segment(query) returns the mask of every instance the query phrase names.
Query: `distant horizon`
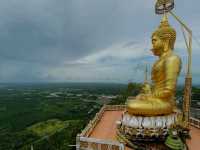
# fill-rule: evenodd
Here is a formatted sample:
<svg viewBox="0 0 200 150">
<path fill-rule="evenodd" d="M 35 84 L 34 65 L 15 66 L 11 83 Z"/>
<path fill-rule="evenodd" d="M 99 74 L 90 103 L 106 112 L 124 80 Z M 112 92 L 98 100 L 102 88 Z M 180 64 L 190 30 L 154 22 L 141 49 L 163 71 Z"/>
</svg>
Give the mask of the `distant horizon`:
<svg viewBox="0 0 200 150">
<path fill-rule="evenodd" d="M 36 84 L 34 85 L 41 84 L 106 84 L 104 85 L 109 84 L 113 84 L 113 85 L 115 84 L 126 85 L 130 83 L 142 84 L 142 82 L 129 82 L 125 83 L 115 82 L 71 82 L 73 81 L 59 82 L 46 81 L 44 82 L 0 82 L 0 85 L 5 84 L 20 84 L 18 85 L 22 84 L 20 85 L 25 84 Z M 176 85 L 178 86 L 184 86 L 184 83 L 180 84 L 180 83 Z M 200 86 L 200 84 L 192 84 L 192 86 Z"/>
</svg>

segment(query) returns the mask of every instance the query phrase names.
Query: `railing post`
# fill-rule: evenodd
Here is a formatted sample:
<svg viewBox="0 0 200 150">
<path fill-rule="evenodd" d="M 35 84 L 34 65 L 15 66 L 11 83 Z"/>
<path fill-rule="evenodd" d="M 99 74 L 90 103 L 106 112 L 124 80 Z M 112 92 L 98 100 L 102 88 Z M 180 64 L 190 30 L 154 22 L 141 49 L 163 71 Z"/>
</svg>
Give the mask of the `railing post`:
<svg viewBox="0 0 200 150">
<path fill-rule="evenodd" d="M 76 150 L 80 150 L 80 136 L 79 133 L 76 137 Z"/>
<path fill-rule="evenodd" d="M 121 143 L 120 146 L 120 150 L 125 150 L 124 144 Z"/>
<path fill-rule="evenodd" d="M 98 150 L 101 150 L 101 144 L 99 144 L 97 143 Z"/>
</svg>

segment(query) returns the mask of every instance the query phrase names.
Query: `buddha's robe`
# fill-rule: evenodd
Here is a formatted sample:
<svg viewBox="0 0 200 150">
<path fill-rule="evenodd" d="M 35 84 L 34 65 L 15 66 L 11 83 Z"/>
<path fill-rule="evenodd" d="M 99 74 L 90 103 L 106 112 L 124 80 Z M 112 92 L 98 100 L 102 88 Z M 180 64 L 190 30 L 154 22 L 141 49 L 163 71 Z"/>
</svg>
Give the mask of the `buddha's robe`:
<svg viewBox="0 0 200 150">
<path fill-rule="evenodd" d="M 163 115 L 171 113 L 175 107 L 175 99 L 174 97 L 176 89 L 177 80 L 179 73 L 181 69 L 181 59 L 176 55 L 172 52 L 170 52 L 165 55 L 160 57 L 154 64 L 153 66 L 151 75 L 152 79 L 152 94 L 142 94 L 143 99 L 140 99 L 141 96 L 138 96 L 134 99 L 128 101 L 127 104 L 127 110 L 130 114 L 137 115 L 151 116 L 154 115 Z"/>
</svg>

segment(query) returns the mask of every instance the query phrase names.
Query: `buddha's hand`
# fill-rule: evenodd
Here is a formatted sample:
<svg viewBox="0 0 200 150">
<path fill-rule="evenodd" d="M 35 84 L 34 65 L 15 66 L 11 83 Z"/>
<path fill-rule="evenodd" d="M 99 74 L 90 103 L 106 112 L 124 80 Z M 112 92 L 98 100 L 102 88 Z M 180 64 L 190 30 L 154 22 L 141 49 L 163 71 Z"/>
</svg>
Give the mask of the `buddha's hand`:
<svg viewBox="0 0 200 150">
<path fill-rule="evenodd" d="M 141 100 L 146 100 L 154 96 L 151 94 L 140 94 L 136 96 L 136 99 Z"/>
<path fill-rule="evenodd" d="M 154 91 L 152 95 L 155 97 L 158 97 L 156 98 L 160 97 L 160 92 L 156 91 Z"/>
<path fill-rule="evenodd" d="M 142 93 L 145 94 L 151 94 L 152 93 L 150 84 L 146 83 L 145 83 L 142 88 Z"/>
</svg>

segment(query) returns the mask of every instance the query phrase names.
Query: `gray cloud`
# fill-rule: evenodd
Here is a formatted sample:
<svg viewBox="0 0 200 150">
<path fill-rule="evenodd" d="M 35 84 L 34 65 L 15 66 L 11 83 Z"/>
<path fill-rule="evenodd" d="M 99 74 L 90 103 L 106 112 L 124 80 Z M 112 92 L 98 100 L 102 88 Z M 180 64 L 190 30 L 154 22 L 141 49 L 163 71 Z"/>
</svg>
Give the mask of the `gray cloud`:
<svg viewBox="0 0 200 150">
<path fill-rule="evenodd" d="M 111 80 L 115 80 L 127 81 L 132 75 L 130 69 L 126 69 L 121 73 L 117 75 L 120 66 L 116 67 L 116 64 L 121 64 L 128 68 L 134 68 L 136 62 L 139 63 L 149 59 L 147 56 L 135 58 L 137 55 L 131 59 L 126 59 L 126 55 L 121 59 L 117 60 L 121 56 L 112 55 L 108 56 L 104 55 L 95 62 L 89 64 L 73 63 L 83 59 L 100 53 L 119 43 L 128 43 L 121 46 L 122 50 L 131 46 L 140 44 L 139 48 L 144 48 L 144 43 L 148 43 L 145 48 L 150 47 L 150 39 L 151 33 L 158 25 L 160 17 L 154 15 L 154 0 L 83 0 L 27 0 L 8 0 L 0 2 L 0 67 L 1 71 L 0 76 L 0 81 L 42 81 L 57 80 L 62 81 L 69 80 L 89 80 L 91 77 L 94 81 Z M 176 1 L 176 12 L 184 18 L 195 31 L 199 32 L 199 23 L 197 19 L 199 16 L 198 1 L 196 0 L 192 3 L 186 0 L 182 1 Z M 177 23 L 170 18 L 172 25 L 177 27 Z M 73 72 L 78 76 L 73 79 Z M 114 49 L 110 52 L 114 53 Z M 110 66 L 106 69 L 104 68 Z"/>
</svg>

